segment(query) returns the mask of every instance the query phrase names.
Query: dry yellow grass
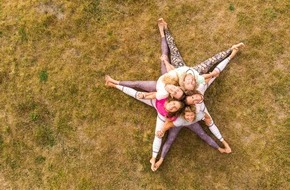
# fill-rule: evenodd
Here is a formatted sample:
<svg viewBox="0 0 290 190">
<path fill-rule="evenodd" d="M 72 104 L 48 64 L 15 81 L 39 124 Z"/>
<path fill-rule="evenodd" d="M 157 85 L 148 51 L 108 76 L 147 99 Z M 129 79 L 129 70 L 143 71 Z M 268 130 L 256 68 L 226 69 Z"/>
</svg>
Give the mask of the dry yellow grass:
<svg viewBox="0 0 290 190">
<path fill-rule="evenodd" d="M 237 0 L 229 2 L 219 0 L 207 1 L 184 0 L 180 1 L 95 0 L 73 1 L 14 1 L 2 0 L 0 12 L 0 65 L 0 189 L 284 189 L 288 189 L 289 163 L 289 97 L 290 78 L 289 73 L 289 11 L 290 5 L 288 0 L 259 1 Z M 156 22 L 159 17 L 165 18 L 180 50 L 188 65 L 194 65 L 240 41 L 244 42 L 247 46 L 232 62 L 206 93 L 206 103 L 219 128 L 232 147 L 233 153 L 229 155 L 223 155 L 212 149 L 187 130 L 182 130 L 162 166 L 156 173 L 151 172 L 149 162 L 155 122 L 155 110 L 146 106 L 114 89 L 109 89 L 104 86 L 104 75 L 109 74 L 118 79 L 145 80 L 157 79 L 159 75 L 160 38 Z"/>
</svg>

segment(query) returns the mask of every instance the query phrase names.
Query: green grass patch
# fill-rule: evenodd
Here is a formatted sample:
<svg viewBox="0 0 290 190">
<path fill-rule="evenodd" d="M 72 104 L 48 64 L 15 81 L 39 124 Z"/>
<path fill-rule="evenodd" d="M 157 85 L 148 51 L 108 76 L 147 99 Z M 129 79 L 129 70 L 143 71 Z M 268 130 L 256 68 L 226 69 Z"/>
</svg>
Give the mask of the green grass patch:
<svg viewBox="0 0 290 190">
<path fill-rule="evenodd" d="M 54 134 L 52 129 L 48 126 L 38 126 L 36 129 L 35 139 L 37 144 L 44 147 L 47 146 L 51 147 L 55 145 L 56 143 L 55 135 Z"/>
<path fill-rule="evenodd" d="M 233 12 L 235 9 L 234 4 L 230 3 L 229 8 L 229 10 Z"/>
<path fill-rule="evenodd" d="M 39 77 L 40 81 L 42 82 L 46 82 L 48 79 L 48 72 L 46 70 L 42 70 L 41 72 L 40 70 Z"/>
<path fill-rule="evenodd" d="M 44 161 L 45 163 L 46 157 L 39 155 L 41 156 L 37 156 L 35 159 L 35 163 L 38 164 L 42 164 Z"/>
</svg>

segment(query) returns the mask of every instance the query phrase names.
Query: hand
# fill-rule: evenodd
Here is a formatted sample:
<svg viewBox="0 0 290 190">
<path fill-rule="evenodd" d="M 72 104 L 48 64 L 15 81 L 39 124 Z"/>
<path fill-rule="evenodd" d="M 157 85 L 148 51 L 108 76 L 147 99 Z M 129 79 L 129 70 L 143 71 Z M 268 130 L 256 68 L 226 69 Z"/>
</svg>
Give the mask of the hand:
<svg viewBox="0 0 290 190">
<path fill-rule="evenodd" d="M 144 99 L 145 97 L 145 93 L 143 92 L 138 92 L 137 94 L 137 98 L 140 99 Z"/>
<path fill-rule="evenodd" d="M 212 77 L 218 77 L 219 76 L 219 72 L 215 70 L 216 71 L 214 71 L 209 74 L 212 74 Z"/>
<path fill-rule="evenodd" d="M 157 131 L 156 136 L 160 138 L 162 138 L 164 136 L 164 132 L 162 130 L 158 130 L 160 131 Z"/>
</svg>

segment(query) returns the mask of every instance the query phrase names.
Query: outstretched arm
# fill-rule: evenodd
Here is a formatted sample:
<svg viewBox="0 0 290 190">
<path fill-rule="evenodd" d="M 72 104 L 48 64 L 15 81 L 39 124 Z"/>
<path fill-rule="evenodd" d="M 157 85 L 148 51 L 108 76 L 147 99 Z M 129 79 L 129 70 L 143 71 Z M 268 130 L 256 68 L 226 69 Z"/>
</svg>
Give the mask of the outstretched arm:
<svg viewBox="0 0 290 190">
<path fill-rule="evenodd" d="M 210 130 L 214 135 L 217 138 L 222 142 L 224 140 L 219 130 L 215 124 L 212 118 L 208 112 L 206 108 L 205 109 L 205 116 L 203 120 L 204 120 L 206 125 L 208 126 Z"/>
<path fill-rule="evenodd" d="M 205 82 L 207 83 L 213 78 L 218 76 L 219 75 L 219 71 L 215 70 L 214 71 L 206 74 L 201 75 L 205 78 Z"/>
<path fill-rule="evenodd" d="M 226 58 L 218 64 L 212 72 L 213 73 L 209 73 L 213 75 L 211 78 L 207 78 L 210 80 L 206 80 L 206 83 L 209 84 L 205 87 L 207 88 L 211 85 L 214 80 L 218 77 L 219 73 L 221 73 L 223 71 L 230 61 L 231 60 L 235 57 L 240 48 L 243 48 L 245 45 L 243 43 L 239 43 L 237 44 L 232 46 L 231 50 L 231 54 Z"/>
<path fill-rule="evenodd" d="M 138 92 L 137 97 L 140 99 L 156 99 L 156 92 Z"/>
<path fill-rule="evenodd" d="M 162 55 L 160 58 L 161 60 L 164 64 L 166 68 L 167 72 L 168 72 L 175 69 L 175 67 L 169 63 L 168 58 L 166 55 Z"/>
<path fill-rule="evenodd" d="M 159 138 L 163 137 L 166 131 L 173 127 L 175 127 L 172 121 L 167 120 L 164 125 L 162 129 L 158 131 L 157 130 L 156 136 L 161 137 Z"/>
<path fill-rule="evenodd" d="M 205 111 L 204 121 L 207 126 L 210 126 L 213 122 L 213 121 L 210 115 L 206 112 Z"/>
</svg>

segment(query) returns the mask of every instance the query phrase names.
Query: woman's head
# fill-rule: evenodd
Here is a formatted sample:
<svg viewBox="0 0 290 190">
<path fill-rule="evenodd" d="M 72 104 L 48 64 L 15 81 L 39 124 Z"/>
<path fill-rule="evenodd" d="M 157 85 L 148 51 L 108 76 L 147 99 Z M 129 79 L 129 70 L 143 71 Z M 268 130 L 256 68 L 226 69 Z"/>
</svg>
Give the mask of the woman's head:
<svg viewBox="0 0 290 190">
<path fill-rule="evenodd" d="M 166 101 L 165 106 L 165 108 L 168 113 L 167 117 L 173 117 L 179 115 L 182 111 L 185 105 L 184 103 L 175 99 L 170 98 Z"/>
<path fill-rule="evenodd" d="M 196 91 L 190 91 L 190 93 L 186 94 L 189 96 L 186 96 L 185 100 L 185 104 L 190 105 L 198 104 L 199 103 L 203 102 L 204 97 L 203 96 L 199 91 L 195 90 Z"/>
<path fill-rule="evenodd" d="M 195 76 L 190 73 L 186 74 L 181 75 L 179 82 L 180 85 L 185 91 L 192 90 L 196 89 L 198 84 L 196 81 Z"/>
<path fill-rule="evenodd" d="M 186 106 L 184 110 L 182 116 L 183 114 L 184 119 L 189 122 L 193 122 L 195 120 L 196 116 L 196 109 L 195 105 L 190 105 Z"/>
<path fill-rule="evenodd" d="M 165 105 L 165 109 L 169 112 L 175 112 L 179 110 L 183 107 L 183 103 L 177 100 L 171 99 L 172 100 L 168 100 Z"/>
<path fill-rule="evenodd" d="M 173 98 L 178 99 L 176 100 L 181 100 L 185 98 L 185 94 L 181 88 L 181 87 L 170 84 L 167 84 L 165 87 L 166 91 L 169 92 L 170 96 Z"/>
<path fill-rule="evenodd" d="M 185 90 L 194 90 L 196 86 L 196 81 L 195 77 L 191 74 L 187 74 L 184 79 L 184 86 Z"/>
</svg>

